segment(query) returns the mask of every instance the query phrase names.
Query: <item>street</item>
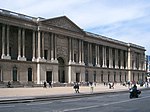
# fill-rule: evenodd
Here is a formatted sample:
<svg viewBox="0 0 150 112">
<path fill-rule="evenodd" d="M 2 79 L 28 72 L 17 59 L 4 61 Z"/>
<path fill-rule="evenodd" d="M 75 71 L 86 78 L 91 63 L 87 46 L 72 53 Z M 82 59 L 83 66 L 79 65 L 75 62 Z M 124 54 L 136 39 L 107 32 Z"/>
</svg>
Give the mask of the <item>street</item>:
<svg viewBox="0 0 150 112">
<path fill-rule="evenodd" d="M 103 95 L 88 97 L 79 98 L 71 99 L 46 101 L 37 102 L 25 103 L 19 103 L 5 104 L 1 104 L 0 107 L 0 112 L 149 112 L 150 110 L 150 90 L 146 90 L 148 91 L 142 91 L 142 93 L 139 98 L 137 98 L 129 99 L 129 93 L 120 93 Z"/>
</svg>

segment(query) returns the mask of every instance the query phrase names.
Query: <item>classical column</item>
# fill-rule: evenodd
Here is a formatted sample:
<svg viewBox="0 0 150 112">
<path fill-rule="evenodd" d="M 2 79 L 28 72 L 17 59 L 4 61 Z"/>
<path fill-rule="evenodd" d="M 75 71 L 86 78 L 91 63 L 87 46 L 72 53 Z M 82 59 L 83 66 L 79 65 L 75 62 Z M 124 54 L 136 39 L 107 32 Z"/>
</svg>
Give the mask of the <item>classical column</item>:
<svg viewBox="0 0 150 112">
<path fill-rule="evenodd" d="M 96 63 L 95 63 L 97 67 L 98 58 L 97 60 L 97 45 L 95 43 L 95 55 L 96 61 L 95 59 Z"/>
<path fill-rule="evenodd" d="M 132 49 L 128 48 L 128 80 L 131 81 L 131 50 Z"/>
<path fill-rule="evenodd" d="M 19 27 L 18 32 L 18 58 L 16 59 L 20 60 L 21 56 L 21 29 Z"/>
<path fill-rule="evenodd" d="M 113 60 L 112 57 L 113 59 L 112 54 L 112 48 L 109 47 L 109 68 L 113 68 Z"/>
<path fill-rule="evenodd" d="M 72 62 L 71 55 L 72 55 L 71 50 L 71 38 L 69 36 L 69 64 L 73 63 Z"/>
<path fill-rule="evenodd" d="M 118 49 L 115 49 L 115 68 L 119 69 L 117 68 L 119 68 L 118 63 Z"/>
<path fill-rule="evenodd" d="M 99 48 L 99 44 L 97 47 L 97 67 L 100 67 L 100 55 Z"/>
<path fill-rule="evenodd" d="M 92 64 L 92 44 L 90 42 L 89 47 L 89 52 L 90 50 L 89 58 L 89 62 L 90 66 L 94 66 Z"/>
<path fill-rule="evenodd" d="M 103 63 L 102 67 L 106 68 L 107 67 L 106 64 L 106 47 L 104 46 L 102 47 L 103 57 Z"/>
<path fill-rule="evenodd" d="M 125 61 L 126 65 L 125 63 L 125 69 L 128 69 L 128 53 L 129 52 L 125 51 Z"/>
<path fill-rule="evenodd" d="M 51 39 L 51 61 L 55 60 L 54 59 L 54 47 L 53 42 L 54 44 L 53 37 L 54 39 L 54 34 L 52 32 Z"/>
<path fill-rule="evenodd" d="M 138 54 L 134 52 L 134 68 L 132 69 L 136 70 L 137 68 L 136 63 L 137 65 L 136 61 L 137 57 L 136 59 L 137 55 Z"/>
<path fill-rule="evenodd" d="M 72 58 L 73 64 L 75 62 L 74 59 L 74 39 L 72 37 Z"/>
<path fill-rule="evenodd" d="M 90 51 L 89 42 L 88 45 L 88 65 L 90 65 Z"/>
<path fill-rule="evenodd" d="M 141 54 L 139 54 L 139 70 L 141 70 Z"/>
<path fill-rule="evenodd" d="M 32 36 L 32 42 L 33 40 L 32 45 L 32 61 L 35 61 L 35 31 L 33 31 Z"/>
<path fill-rule="evenodd" d="M 55 33 L 54 38 L 54 52 L 55 54 L 54 55 L 54 59 L 56 63 L 57 61 L 57 35 Z"/>
<path fill-rule="evenodd" d="M 84 43 L 85 42 L 81 41 L 81 45 L 82 55 L 82 64 L 84 65 L 85 64 L 84 61 Z"/>
<path fill-rule="evenodd" d="M 4 59 L 5 53 L 5 25 L 2 25 L 2 53 L 1 58 Z"/>
<path fill-rule="evenodd" d="M 42 59 L 44 59 L 44 32 L 42 32 Z"/>
<path fill-rule="evenodd" d="M 121 65 L 121 69 L 124 69 L 124 61 L 123 63 L 124 59 L 123 50 L 121 50 L 120 53 L 121 59 L 120 57 Z"/>
<path fill-rule="evenodd" d="M 42 32 L 38 31 L 38 58 L 37 56 L 38 62 L 41 58 L 41 33 Z"/>
<path fill-rule="evenodd" d="M 22 32 L 22 48 L 23 52 L 22 50 L 23 57 L 22 55 L 22 60 L 26 61 L 25 54 L 25 29 L 23 29 Z"/>
<path fill-rule="evenodd" d="M 82 59 L 81 48 L 81 40 L 79 40 L 79 63 L 81 64 L 82 63 Z"/>
<path fill-rule="evenodd" d="M 10 30 L 8 24 L 7 27 L 7 59 L 11 59 L 9 51 L 9 32 Z"/>
</svg>

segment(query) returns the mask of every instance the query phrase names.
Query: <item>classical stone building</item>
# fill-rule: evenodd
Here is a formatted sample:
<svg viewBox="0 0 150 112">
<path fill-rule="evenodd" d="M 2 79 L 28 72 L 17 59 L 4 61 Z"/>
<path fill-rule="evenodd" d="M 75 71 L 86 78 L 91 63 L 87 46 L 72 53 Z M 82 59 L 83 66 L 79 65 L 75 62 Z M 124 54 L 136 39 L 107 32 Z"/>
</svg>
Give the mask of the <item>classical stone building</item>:
<svg viewBox="0 0 150 112">
<path fill-rule="evenodd" d="M 30 82 L 37 84 L 41 84 L 45 81 L 51 81 L 55 83 L 62 83 L 83 82 L 88 82 L 88 81 L 101 83 L 102 82 L 123 82 L 128 80 L 132 81 L 145 80 L 145 48 L 131 43 L 127 43 L 116 40 L 103 36 L 84 31 L 69 19 L 65 16 L 49 19 L 31 17 L 29 16 L 1 9 L 0 10 L 0 52 L 1 56 L 0 61 L 0 82 L 6 82 L 10 81 L 14 82 L 18 82 L 22 84 L 26 84 Z"/>
</svg>

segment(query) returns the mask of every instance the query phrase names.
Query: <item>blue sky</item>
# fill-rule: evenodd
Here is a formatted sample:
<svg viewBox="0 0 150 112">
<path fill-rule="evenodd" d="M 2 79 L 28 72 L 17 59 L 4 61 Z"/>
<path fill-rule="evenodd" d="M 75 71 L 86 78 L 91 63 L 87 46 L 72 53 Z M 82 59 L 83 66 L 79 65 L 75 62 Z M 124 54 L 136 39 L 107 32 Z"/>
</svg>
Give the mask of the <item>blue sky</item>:
<svg viewBox="0 0 150 112">
<path fill-rule="evenodd" d="M 146 52 L 147 55 L 150 55 L 150 0 L 1 0 L 0 4 L 0 8 L 3 9 L 9 10 L 15 12 L 24 14 L 35 17 L 51 18 L 61 16 L 66 16 L 69 18 L 82 29 L 94 33 L 105 36 L 122 41 L 132 43 L 139 45 L 144 46 L 147 51 Z"/>
</svg>

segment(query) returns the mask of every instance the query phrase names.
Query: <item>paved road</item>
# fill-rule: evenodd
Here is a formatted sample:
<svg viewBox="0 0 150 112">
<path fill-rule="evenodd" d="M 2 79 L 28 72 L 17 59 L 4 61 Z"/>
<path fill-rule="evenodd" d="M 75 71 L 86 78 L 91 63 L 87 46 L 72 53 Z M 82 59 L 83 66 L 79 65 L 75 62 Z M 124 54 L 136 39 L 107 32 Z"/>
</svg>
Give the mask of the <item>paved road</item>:
<svg viewBox="0 0 150 112">
<path fill-rule="evenodd" d="M 150 90 L 146 90 L 148 91 L 143 91 L 141 96 L 138 98 L 133 99 L 129 99 L 129 93 L 120 93 L 103 95 L 88 97 L 79 98 L 71 99 L 56 100 L 39 102 L 26 103 L 6 104 L 1 104 L 0 107 L 0 112 L 150 112 Z"/>
</svg>

